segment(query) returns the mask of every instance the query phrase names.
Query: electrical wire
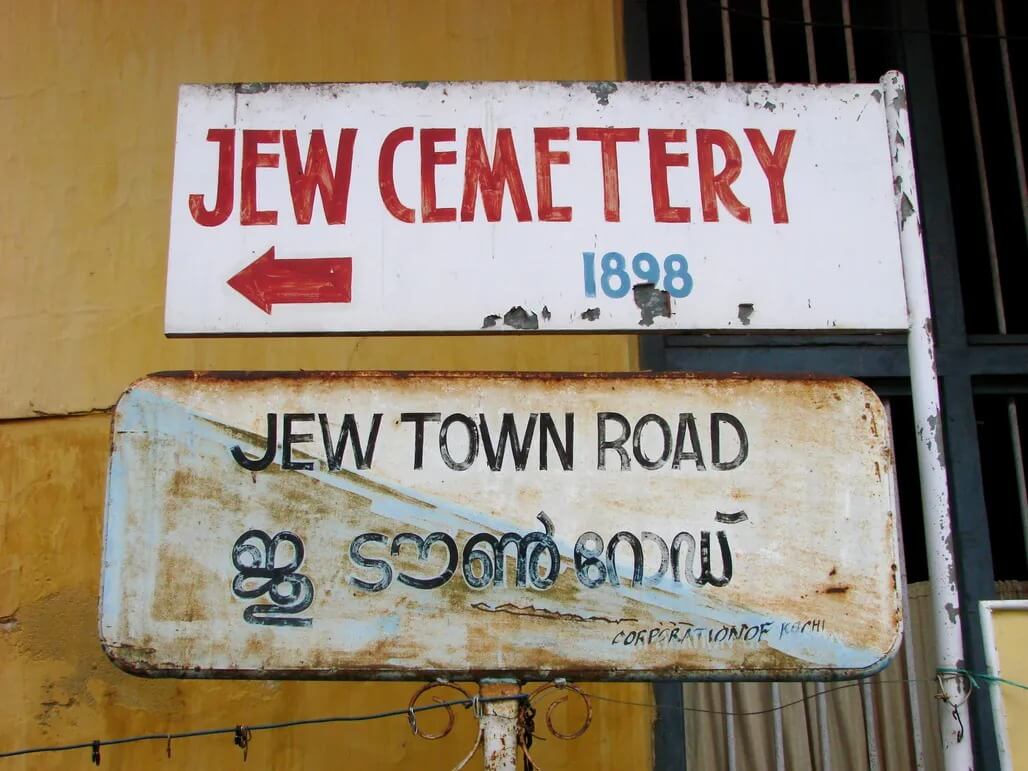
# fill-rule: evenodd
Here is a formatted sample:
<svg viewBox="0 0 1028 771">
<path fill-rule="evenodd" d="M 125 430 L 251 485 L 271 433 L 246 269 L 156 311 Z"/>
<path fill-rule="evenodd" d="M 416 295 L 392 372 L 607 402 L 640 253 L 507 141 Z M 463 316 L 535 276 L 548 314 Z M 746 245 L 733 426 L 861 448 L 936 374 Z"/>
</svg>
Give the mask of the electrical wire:
<svg viewBox="0 0 1028 771">
<path fill-rule="evenodd" d="M 0 759 L 47 752 L 59 752 L 158 740 L 165 741 L 229 734 L 238 735 L 241 728 L 251 732 L 274 730 L 301 726 L 334 723 L 357 722 L 411 715 L 415 713 L 461 706 L 467 708 L 479 703 L 528 700 L 528 693 L 516 695 L 462 699 L 362 715 L 320 717 L 251 725 L 167 733 L 157 733 L 71 744 L 28 748 L 0 753 Z"/>
<path fill-rule="evenodd" d="M 771 23 L 827 29 L 847 29 L 855 31 L 887 32 L 894 33 L 992 40 L 1021 41 L 1028 40 L 1028 35 L 1015 35 L 992 33 L 961 32 L 934 28 L 919 28 L 888 25 L 820 21 L 768 15 L 731 6 L 730 2 L 719 2 L 719 0 L 702 0 L 705 5 L 730 14 L 735 17 L 752 19 Z"/>
<path fill-rule="evenodd" d="M 522 693 L 513 695 L 490 697 L 475 697 L 362 715 L 332 716 L 267 723 L 169 733 L 157 733 L 71 744 L 27 748 L 0 753 L 0 759 L 40 753 L 92 749 L 96 761 L 100 747 L 149 741 L 170 741 L 217 735 L 236 735 L 238 744 L 242 734 L 304 726 L 334 723 L 357 722 L 403 716 L 412 717 L 415 713 L 461 706 L 466 708 L 489 702 L 512 701 L 528 701 L 530 694 Z M 694 707 L 664 705 L 608 697 L 580 689 L 582 694 L 591 699 L 608 703 L 645 708 L 660 711 L 690 712 L 723 716 L 746 717 L 763 715 L 782 710 L 828 694 L 860 686 L 864 683 L 881 684 L 932 683 L 936 681 L 922 678 L 895 678 L 872 680 L 857 680 L 832 687 L 765 709 L 728 711 Z M 961 669 L 938 668 L 937 674 L 959 675 L 966 678 L 972 690 L 981 687 L 977 680 L 996 682 L 1028 691 L 1028 685 L 994 675 Z M 245 741 L 240 745 L 245 749 Z"/>
<path fill-rule="evenodd" d="M 602 701 L 649 708 L 657 710 L 662 710 L 708 714 L 724 716 L 744 717 L 768 714 L 796 705 L 827 694 L 859 686 L 865 681 L 859 680 L 806 695 L 800 698 L 766 709 L 742 711 L 727 711 L 693 707 L 667 705 L 623 700 L 606 697 L 590 692 L 585 692 L 587 696 Z M 902 683 L 913 682 L 930 683 L 935 681 L 923 679 L 892 679 L 871 681 L 875 683 Z"/>
</svg>

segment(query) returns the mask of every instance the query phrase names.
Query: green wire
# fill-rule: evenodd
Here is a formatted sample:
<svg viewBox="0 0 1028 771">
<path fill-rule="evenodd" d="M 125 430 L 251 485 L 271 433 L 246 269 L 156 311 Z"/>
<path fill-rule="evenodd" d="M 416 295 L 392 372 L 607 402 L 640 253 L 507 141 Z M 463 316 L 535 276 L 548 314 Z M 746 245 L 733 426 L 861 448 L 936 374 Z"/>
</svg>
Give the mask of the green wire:
<svg viewBox="0 0 1028 771">
<path fill-rule="evenodd" d="M 979 688 L 980 686 L 977 681 L 979 679 L 991 682 L 996 682 L 1008 685 L 1022 689 L 1028 690 L 1028 685 L 994 675 L 983 673 L 974 673 L 966 669 L 952 668 L 937 668 L 937 672 L 941 674 L 958 674 L 967 678 L 973 688 Z"/>
</svg>

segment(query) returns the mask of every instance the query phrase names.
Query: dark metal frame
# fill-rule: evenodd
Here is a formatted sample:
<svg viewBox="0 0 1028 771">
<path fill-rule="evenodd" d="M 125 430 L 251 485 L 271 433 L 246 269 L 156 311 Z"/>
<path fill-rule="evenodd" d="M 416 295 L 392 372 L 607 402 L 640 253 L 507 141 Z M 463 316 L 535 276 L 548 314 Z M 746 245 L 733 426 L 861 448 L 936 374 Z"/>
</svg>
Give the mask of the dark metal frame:
<svg viewBox="0 0 1028 771">
<path fill-rule="evenodd" d="M 918 31 L 929 29 L 928 0 L 894 0 L 895 25 L 900 31 L 895 38 L 908 86 L 921 207 L 936 328 L 937 364 L 941 381 L 947 465 L 950 477 L 966 666 L 971 671 L 987 671 L 977 603 L 995 598 L 995 584 L 974 403 L 976 393 L 1024 394 L 1028 389 L 1028 335 L 968 335 L 966 331 L 951 202 L 938 99 L 939 90 L 930 37 Z M 910 395 L 904 335 L 783 335 L 675 334 L 640 338 L 640 361 L 642 369 L 711 372 L 749 371 L 773 373 L 798 372 L 854 376 L 869 382 L 881 395 Z M 683 769 L 685 746 L 682 691 L 679 682 L 654 685 L 658 714 L 654 729 L 655 769 Z M 647 27 L 647 0 L 624 0 L 625 47 L 628 80 L 650 80 L 650 43 Z M 972 738 L 977 768 L 997 768 L 999 764 L 989 689 L 977 689 L 971 696 Z"/>
</svg>

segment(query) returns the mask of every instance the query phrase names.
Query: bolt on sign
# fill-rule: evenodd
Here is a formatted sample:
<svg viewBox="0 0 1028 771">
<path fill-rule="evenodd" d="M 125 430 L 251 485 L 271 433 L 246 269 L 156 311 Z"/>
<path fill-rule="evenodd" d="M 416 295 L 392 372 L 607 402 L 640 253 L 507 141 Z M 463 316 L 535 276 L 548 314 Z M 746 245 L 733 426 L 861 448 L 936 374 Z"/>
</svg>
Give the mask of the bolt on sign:
<svg viewBox="0 0 1028 771">
<path fill-rule="evenodd" d="M 748 329 L 753 330 L 902 330 L 907 322 L 882 84 L 800 85 L 641 83 L 513 83 L 464 83 L 273 85 L 185 85 L 180 90 L 171 220 L 165 331 L 169 335 L 544 330 Z"/>
<path fill-rule="evenodd" d="M 900 639 L 894 473 L 886 417 L 875 394 L 855 380 L 632 375 L 252 374 L 171 373 L 146 377 L 126 391 L 116 407 L 107 499 L 100 631 L 106 652 L 120 667 L 139 674 L 196 677 L 398 678 L 510 676 L 531 677 L 788 679 L 854 677 L 885 667 Z"/>
</svg>

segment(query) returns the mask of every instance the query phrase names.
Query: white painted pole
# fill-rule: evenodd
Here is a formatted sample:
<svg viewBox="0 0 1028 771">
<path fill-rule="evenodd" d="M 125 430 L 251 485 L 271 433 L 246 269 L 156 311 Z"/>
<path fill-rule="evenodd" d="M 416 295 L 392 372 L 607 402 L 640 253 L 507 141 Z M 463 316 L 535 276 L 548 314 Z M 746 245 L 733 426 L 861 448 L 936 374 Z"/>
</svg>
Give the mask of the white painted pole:
<svg viewBox="0 0 1028 771">
<path fill-rule="evenodd" d="M 936 643 L 936 667 L 943 670 L 962 667 L 964 659 L 952 522 L 943 449 L 943 432 L 925 257 L 921 233 L 904 79 L 900 73 L 891 71 L 882 78 L 888 128 L 909 320 L 908 351 L 929 572 Z M 942 681 L 946 700 L 940 700 L 938 709 L 945 771 L 966 771 L 974 768 L 964 678 L 944 674 Z"/>
<path fill-rule="evenodd" d="M 484 771 L 517 771 L 518 737 L 517 723 L 520 703 L 517 699 L 512 698 L 508 700 L 482 702 L 482 715 L 480 721 L 483 737 Z M 483 680 L 480 686 L 480 693 L 483 698 L 492 698 L 504 696 L 517 696 L 520 692 L 520 686 L 517 681 L 504 679 L 502 680 Z"/>
</svg>

